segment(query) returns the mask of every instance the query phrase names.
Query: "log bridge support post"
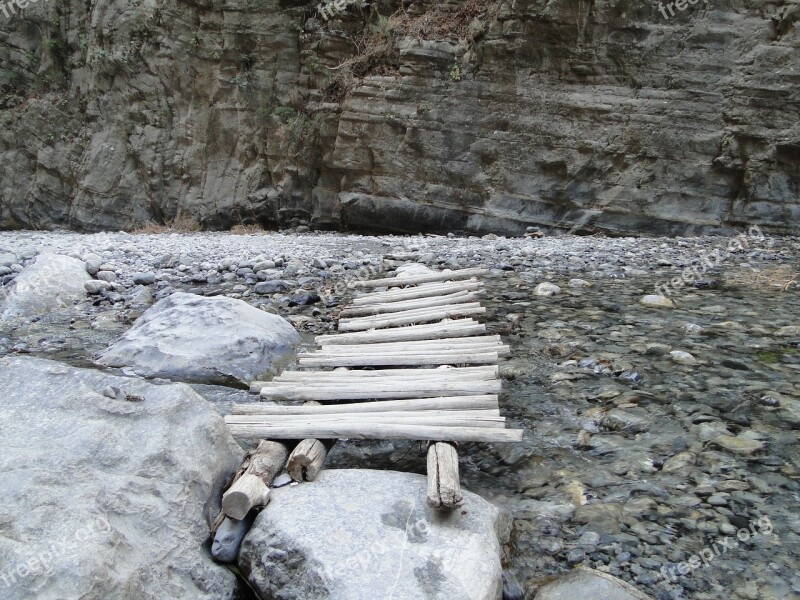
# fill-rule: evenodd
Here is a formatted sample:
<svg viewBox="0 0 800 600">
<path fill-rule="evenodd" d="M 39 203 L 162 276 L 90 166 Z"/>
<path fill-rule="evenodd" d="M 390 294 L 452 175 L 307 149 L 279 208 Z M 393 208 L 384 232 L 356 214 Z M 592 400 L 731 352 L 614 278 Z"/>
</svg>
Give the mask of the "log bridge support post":
<svg viewBox="0 0 800 600">
<path fill-rule="evenodd" d="M 463 497 L 460 486 L 457 444 L 450 442 L 432 442 L 428 445 L 427 456 L 427 502 L 432 508 L 440 510 L 453 510 L 463 504 Z"/>
<path fill-rule="evenodd" d="M 299 442 L 290 455 L 286 465 L 288 473 L 295 482 L 313 481 L 323 466 L 328 453 L 336 441 L 335 439 L 323 440 L 308 438 Z M 320 402 L 312 401 L 304 402 L 304 406 L 321 406 Z"/>
<path fill-rule="evenodd" d="M 289 451 L 285 443 L 262 440 L 250 458 L 250 464 L 240 478 L 235 481 L 223 496 L 222 501 L 222 508 L 225 515 L 234 519 L 242 520 L 252 508 L 263 506 L 268 502 L 269 489 L 272 482 L 284 466 L 288 457 Z"/>
</svg>

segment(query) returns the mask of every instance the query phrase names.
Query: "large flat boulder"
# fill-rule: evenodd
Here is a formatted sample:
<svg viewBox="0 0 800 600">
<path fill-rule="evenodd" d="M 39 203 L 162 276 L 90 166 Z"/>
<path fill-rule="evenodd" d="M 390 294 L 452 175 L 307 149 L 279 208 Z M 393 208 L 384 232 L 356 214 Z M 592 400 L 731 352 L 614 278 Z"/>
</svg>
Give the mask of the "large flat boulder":
<svg viewBox="0 0 800 600">
<path fill-rule="evenodd" d="M 98 358 L 98 363 L 109 367 L 126 367 L 137 374 L 147 377 L 161 377 L 180 381 L 223 384 L 235 382 L 246 383 L 273 370 L 278 362 L 289 360 L 294 354 L 296 345 L 300 342 L 299 335 L 291 324 L 280 316 L 257 309 L 240 300 L 224 297 L 205 297 L 179 292 L 161 300 L 145 312 L 124 335 Z"/>
<path fill-rule="evenodd" d="M 508 521 L 496 507 L 474 494 L 465 491 L 465 507 L 450 514 L 437 513 L 427 506 L 425 476 L 384 470 L 323 470 L 314 482 L 272 490 L 270 504 L 261 512 L 244 541 L 239 557 L 239 566 L 262 597 L 286 600 L 373 600 L 377 598 L 393 598 L 407 600 L 499 600 L 502 592 L 500 546 L 506 536 Z"/>
<path fill-rule="evenodd" d="M 10 289 L 3 293 L 7 296 L 0 320 L 8 320 L 16 318 L 25 318 L 43 315 L 53 311 L 71 307 L 75 301 L 85 298 L 86 294 L 84 286 L 85 282 L 91 279 L 83 261 L 67 256 L 50 253 L 43 253 L 37 257 L 35 262 L 23 270 L 10 285 Z"/>
<path fill-rule="evenodd" d="M 29 357 L 0 358 L 0 588 L 2 599 L 154 599 L 219 600 L 233 597 L 237 580 L 227 569 L 214 564 L 204 546 L 209 534 L 208 521 L 216 515 L 221 487 L 242 458 L 242 451 L 231 438 L 221 418 L 207 402 L 183 384 L 153 385 L 138 379 L 110 376 L 94 370 L 71 368 L 60 363 Z"/>
</svg>

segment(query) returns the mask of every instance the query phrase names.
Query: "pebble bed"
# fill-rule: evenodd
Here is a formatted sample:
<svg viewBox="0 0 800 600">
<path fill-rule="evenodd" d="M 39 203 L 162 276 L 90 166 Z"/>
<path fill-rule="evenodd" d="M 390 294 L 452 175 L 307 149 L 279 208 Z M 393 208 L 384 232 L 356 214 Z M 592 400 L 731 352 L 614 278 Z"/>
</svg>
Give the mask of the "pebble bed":
<svg viewBox="0 0 800 600">
<path fill-rule="evenodd" d="M 0 281 L 7 285 L 40 251 L 56 252 L 82 258 L 97 281 L 75 307 L 31 321 L 0 323 L 0 354 L 29 353 L 84 366 L 156 300 L 177 290 L 236 297 L 290 319 L 311 344 L 314 335 L 334 329 L 337 310 L 352 295 L 345 283 L 361 278 L 374 278 L 409 260 L 438 268 L 489 267 L 485 301 L 489 329 L 505 336 L 513 351 L 500 365 L 505 384 L 500 406 L 512 426 L 526 429 L 524 443 L 512 445 L 467 444 L 461 448 L 463 484 L 507 509 L 513 516 L 512 538 L 505 564 L 529 592 L 548 578 L 581 563 L 616 575 L 658 599 L 800 599 L 800 500 L 798 432 L 800 425 L 800 304 L 796 282 L 800 240 L 749 235 L 738 238 L 621 238 L 556 236 L 524 238 L 417 236 L 367 237 L 326 233 L 233 235 L 225 233 L 136 235 L 123 233 L 0 232 Z M 335 445 L 328 466 L 369 466 L 424 472 L 424 451 L 420 444 L 346 441 Z M 232 402 L 247 399 L 245 392 L 197 386 L 223 413 Z M 670 298 L 643 300 L 658 289 Z"/>
</svg>

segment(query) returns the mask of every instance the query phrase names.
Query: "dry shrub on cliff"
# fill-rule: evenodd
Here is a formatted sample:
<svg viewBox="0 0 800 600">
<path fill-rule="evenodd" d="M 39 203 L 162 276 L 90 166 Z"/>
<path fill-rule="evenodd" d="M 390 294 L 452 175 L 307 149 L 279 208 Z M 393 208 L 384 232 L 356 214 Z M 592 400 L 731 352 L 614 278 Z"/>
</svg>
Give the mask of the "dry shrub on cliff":
<svg viewBox="0 0 800 600">
<path fill-rule="evenodd" d="M 448 40 L 470 45 L 484 33 L 490 12 L 497 4 L 491 0 L 467 0 L 458 2 L 436 4 L 422 15 L 412 15 L 401 9 L 388 17 L 380 15 L 359 34 L 351 38 L 356 50 L 355 54 L 335 67 L 329 68 L 325 93 L 327 101 L 340 102 L 359 79 L 371 75 L 388 75 L 396 73 L 399 67 L 399 53 L 396 42 L 400 38 L 413 38 L 419 40 Z"/>
<path fill-rule="evenodd" d="M 397 22 L 397 27 L 403 36 L 415 38 L 419 40 L 448 40 L 469 42 L 479 35 L 487 18 L 487 14 L 494 4 L 488 0 L 468 0 L 451 4 L 438 4 L 431 10 L 419 16 L 401 15 Z"/>
</svg>

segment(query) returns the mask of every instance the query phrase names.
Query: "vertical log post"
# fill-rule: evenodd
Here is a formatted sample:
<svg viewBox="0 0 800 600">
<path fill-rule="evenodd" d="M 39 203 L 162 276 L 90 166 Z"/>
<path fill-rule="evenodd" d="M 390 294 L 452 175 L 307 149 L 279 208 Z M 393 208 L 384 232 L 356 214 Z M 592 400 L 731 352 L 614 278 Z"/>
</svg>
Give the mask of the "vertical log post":
<svg viewBox="0 0 800 600">
<path fill-rule="evenodd" d="M 335 443 L 335 440 L 319 440 L 311 438 L 300 441 L 289 457 L 287 463 L 287 471 L 294 481 L 298 482 L 309 481 L 313 481 L 321 469 L 327 457 L 328 452 Z M 321 403 L 314 401 L 304 402 L 304 406 L 313 405 L 319 406 Z"/>
<path fill-rule="evenodd" d="M 288 456 L 288 448 L 284 443 L 262 440 L 251 457 L 249 466 L 243 475 L 224 494 L 222 500 L 222 508 L 225 515 L 238 520 L 243 519 L 252 508 L 265 505 L 268 501 L 269 487 L 272 481 L 284 466 Z"/>
<path fill-rule="evenodd" d="M 433 442 L 428 445 L 427 458 L 427 499 L 429 506 L 435 509 L 446 510 L 451 510 L 463 504 L 463 497 L 460 486 L 457 448 L 455 444 L 450 442 Z"/>
</svg>

